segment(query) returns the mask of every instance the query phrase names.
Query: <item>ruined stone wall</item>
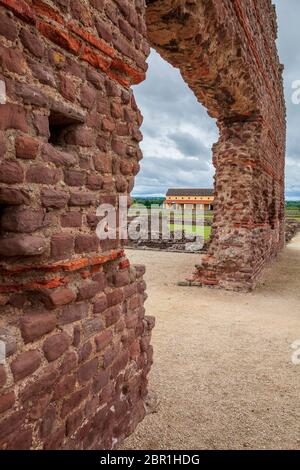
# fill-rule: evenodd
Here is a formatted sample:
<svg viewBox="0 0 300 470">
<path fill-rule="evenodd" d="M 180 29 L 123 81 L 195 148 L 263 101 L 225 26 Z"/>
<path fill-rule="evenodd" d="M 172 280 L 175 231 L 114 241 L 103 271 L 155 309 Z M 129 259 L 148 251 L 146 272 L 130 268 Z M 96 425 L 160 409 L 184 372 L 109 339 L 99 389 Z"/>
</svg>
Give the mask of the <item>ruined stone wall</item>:
<svg viewBox="0 0 300 470">
<path fill-rule="evenodd" d="M 146 68 L 145 59 L 150 49 L 145 38 L 144 1 L 108 0 L 0 0 L 0 80 L 6 82 L 7 104 L 0 104 L 0 230 L 1 281 L 0 286 L 0 339 L 6 343 L 6 362 L 0 365 L 0 449 L 112 448 L 132 431 L 145 414 L 143 400 L 147 392 L 147 375 L 152 362 L 150 334 L 154 319 L 144 316 L 145 291 L 142 266 L 130 266 L 119 240 L 98 241 L 95 230 L 97 224 L 96 207 L 104 202 L 118 206 L 118 194 L 127 195 L 132 190 L 134 175 L 138 172 L 141 153 L 139 146 L 141 117 L 129 86 L 144 79 Z"/>
<path fill-rule="evenodd" d="M 191 0 L 148 0 L 147 23 L 150 42 L 165 59 L 181 71 L 183 78 L 212 117 L 216 118 L 220 132 L 220 139 L 213 149 L 213 162 L 216 168 L 215 183 L 215 212 L 211 244 L 208 255 L 203 256 L 189 282 L 195 285 L 221 286 L 229 289 L 248 290 L 254 287 L 265 265 L 277 255 L 284 245 L 284 202 L 285 110 L 282 81 L 282 67 L 277 56 L 276 41 L 277 30 L 275 9 L 270 0 L 209 0 L 205 1 Z"/>
<path fill-rule="evenodd" d="M 144 0 L 0 0 L 0 82 L 6 86 L 6 103 L 0 105 L 0 271 L 0 338 L 6 345 L 6 362 L 0 365 L 0 447 L 6 449 L 111 448 L 119 444 L 145 415 L 143 402 L 147 392 L 147 377 L 152 361 L 150 334 L 155 320 L 146 316 L 143 304 L 146 297 L 143 266 L 130 266 L 120 240 L 99 241 L 95 232 L 98 219 L 95 209 L 102 203 L 110 203 L 118 209 L 118 194 L 129 198 L 142 154 L 139 148 L 141 118 L 130 87 L 144 80 L 149 49 L 148 39 L 163 57 L 181 70 L 184 79 L 218 123 L 221 137 L 212 152 L 216 169 L 216 207 L 210 251 L 202 260 L 190 282 L 239 289 L 252 288 L 263 267 L 283 247 L 283 185 L 285 138 L 285 115 L 280 67 L 275 46 L 276 21 L 270 0 L 149 0 L 146 14 Z"/>
</svg>

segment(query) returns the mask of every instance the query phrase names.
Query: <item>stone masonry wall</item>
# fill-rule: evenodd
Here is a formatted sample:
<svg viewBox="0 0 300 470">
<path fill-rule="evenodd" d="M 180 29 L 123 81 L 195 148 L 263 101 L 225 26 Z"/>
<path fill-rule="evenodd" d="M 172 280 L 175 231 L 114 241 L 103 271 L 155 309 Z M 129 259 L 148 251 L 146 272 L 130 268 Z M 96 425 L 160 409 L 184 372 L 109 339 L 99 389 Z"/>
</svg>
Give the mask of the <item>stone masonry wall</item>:
<svg viewBox="0 0 300 470">
<path fill-rule="evenodd" d="M 189 283 L 237 289 L 251 289 L 266 263 L 277 255 L 284 242 L 284 184 L 285 116 L 281 72 L 276 49 L 276 17 L 270 0 L 147 0 L 147 11 L 143 0 L 0 0 L 0 84 L 6 86 L 6 102 L 1 92 L 0 117 L 0 340 L 6 345 L 6 360 L 0 367 L 0 449 L 109 449 L 119 445 L 145 415 L 144 400 L 147 393 L 147 377 L 152 361 L 151 332 L 155 319 L 145 316 L 144 303 L 146 297 L 143 266 L 131 266 L 124 252 L 121 240 L 99 240 L 95 230 L 99 219 L 95 211 L 101 203 L 110 203 L 118 209 L 118 194 L 129 198 L 142 156 L 139 146 L 142 119 L 130 87 L 145 79 L 149 41 L 165 59 L 180 69 L 184 79 L 212 117 L 218 120 L 220 139 L 213 149 L 213 159 L 216 169 L 216 207 L 210 251 L 203 257 Z"/>
<path fill-rule="evenodd" d="M 117 207 L 119 194 L 129 195 L 142 157 L 139 147 L 141 119 L 130 86 L 144 80 L 149 47 L 145 38 L 144 1 L 76 0 L 41 1 L 0 0 L 0 80 L 6 82 L 7 104 L 0 104 L 0 254 L 1 258 L 0 307 L 0 338 L 6 345 L 6 362 L 0 365 L 0 449 L 68 449 L 113 448 L 131 432 L 145 415 L 143 400 L 147 393 L 147 377 L 152 361 L 150 333 L 155 320 L 146 316 L 143 305 L 146 297 L 143 266 L 130 266 L 119 240 L 98 240 L 95 230 L 97 224 L 96 209 L 99 204 L 110 203 Z"/>
</svg>

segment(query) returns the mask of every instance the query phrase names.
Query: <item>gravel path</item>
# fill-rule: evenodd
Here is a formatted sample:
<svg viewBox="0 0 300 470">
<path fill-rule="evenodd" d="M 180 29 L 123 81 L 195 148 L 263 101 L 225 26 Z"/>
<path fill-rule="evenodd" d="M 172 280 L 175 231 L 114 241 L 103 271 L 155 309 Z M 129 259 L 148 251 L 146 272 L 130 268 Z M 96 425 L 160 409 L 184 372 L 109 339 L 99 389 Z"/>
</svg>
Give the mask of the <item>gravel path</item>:
<svg viewBox="0 0 300 470">
<path fill-rule="evenodd" d="M 188 274 L 198 259 L 198 255 L 133 251 L 129 251 L 128 255 L 133 263 L 146 263 L 147 271 L 146 277 L 149 297 L 146 304 L 148 314 L 155 315 L 157 323 L 153 332 L 154 364 L 150 377 L 150 389 L 158 395 L 160 402 L 157 413 L 149 414 L 139 426 L 135 434 L 128 438 L 122 449 L 300 449 L 300 365 L 294 365 L 291 359 L 293 351 L 291 344 L 296 340 L 300 340 L 300 235 L 298 235 L 281 256 L 278 262 L 269 269 L 255 292 L 248 294 L 233 293 L 209 289 L 177 287 L 176 281 Z"/>
</svg>

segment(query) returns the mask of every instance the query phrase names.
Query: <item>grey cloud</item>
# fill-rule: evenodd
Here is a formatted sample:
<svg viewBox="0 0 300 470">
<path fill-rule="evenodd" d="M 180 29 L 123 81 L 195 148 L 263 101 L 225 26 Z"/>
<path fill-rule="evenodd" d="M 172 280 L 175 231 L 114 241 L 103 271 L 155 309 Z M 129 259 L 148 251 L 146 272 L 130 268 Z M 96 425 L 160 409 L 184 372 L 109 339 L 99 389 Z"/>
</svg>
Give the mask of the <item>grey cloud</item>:
<svg viewBox="0 0 300 470">
<path fill-rule="evenodd" d="M 201 141 L 197 138 L 186 132 L 178 131 L 175 133 L 168 134 L 168 138 L 174 142 L 179 150 L 185 155 L 192 156 L 202 156 L 207 154 L 207 150 Z"/>
<path fill-rule="evenodd" d="M 192 187 L 212 185 L 212 178 L 213 172 L 210 164 L 206 160 L 200 161 L 194 158 L 189 157 L 177 159 L 167 158 L 148 157 L 142 162 L 141 171 L 136 182 L 134 194 L 139 195 L 147 194 L 152 195 L 164 195 L 168 187 L 177 187 L 181 186 Z"/>
<path fill-rule="evenodd" d="M 204 107 L 198 103 L 194 95 L 184 82 L 179 72 L 161 59 L 157 53 L 152 51 L 149 60 L 149 67 L 146 81 L 134 89 L 136 99 L 144 117 L 142 129 L 144 141 L 141 145 L 144 157 L 141 163 L 141 171 L 137 177 L 133 195 L 164 195 L 168 187 L 181 186 L 213 186 L 213 174 L 211 162 L 212 158 L 210 148 L 211 144 L 218 139 L 218 133 L 215 121 L 208 116 Z M 155 157 L 153 147 L 155 143 Z"/>
</svg>

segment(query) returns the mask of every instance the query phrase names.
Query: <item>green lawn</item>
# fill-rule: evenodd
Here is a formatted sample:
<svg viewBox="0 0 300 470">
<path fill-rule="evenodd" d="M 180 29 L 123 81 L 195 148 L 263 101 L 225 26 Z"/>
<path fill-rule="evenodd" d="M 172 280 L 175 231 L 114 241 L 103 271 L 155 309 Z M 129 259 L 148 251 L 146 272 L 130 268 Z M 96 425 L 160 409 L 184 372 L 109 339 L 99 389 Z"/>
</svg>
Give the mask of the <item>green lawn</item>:
<svg viewBox="0 0 300 470">
<path fill-rule="evenodd" d="M 291 219 L 295 220 L 300 221 L 300 210 L 298 208 L 294 207 L 292 208 L 287 208 L 285 214 L 287 219 Z"/>
<path fill-rule="evenodd" d="M 198 234 L 199 236 L 203 236 L 203 231 L 204 233 L 204 239 L 205 241 L 209 240 L 211 233 L 211 226 L 197 227 L 191 225 L 187 225 L 186 227 L 185 225 L 185 232 L 189 234 Z M 182 226 L 179 224 L 170 224 L 168 228 L 172 231 L 182 230 Z"/>
</svg>

